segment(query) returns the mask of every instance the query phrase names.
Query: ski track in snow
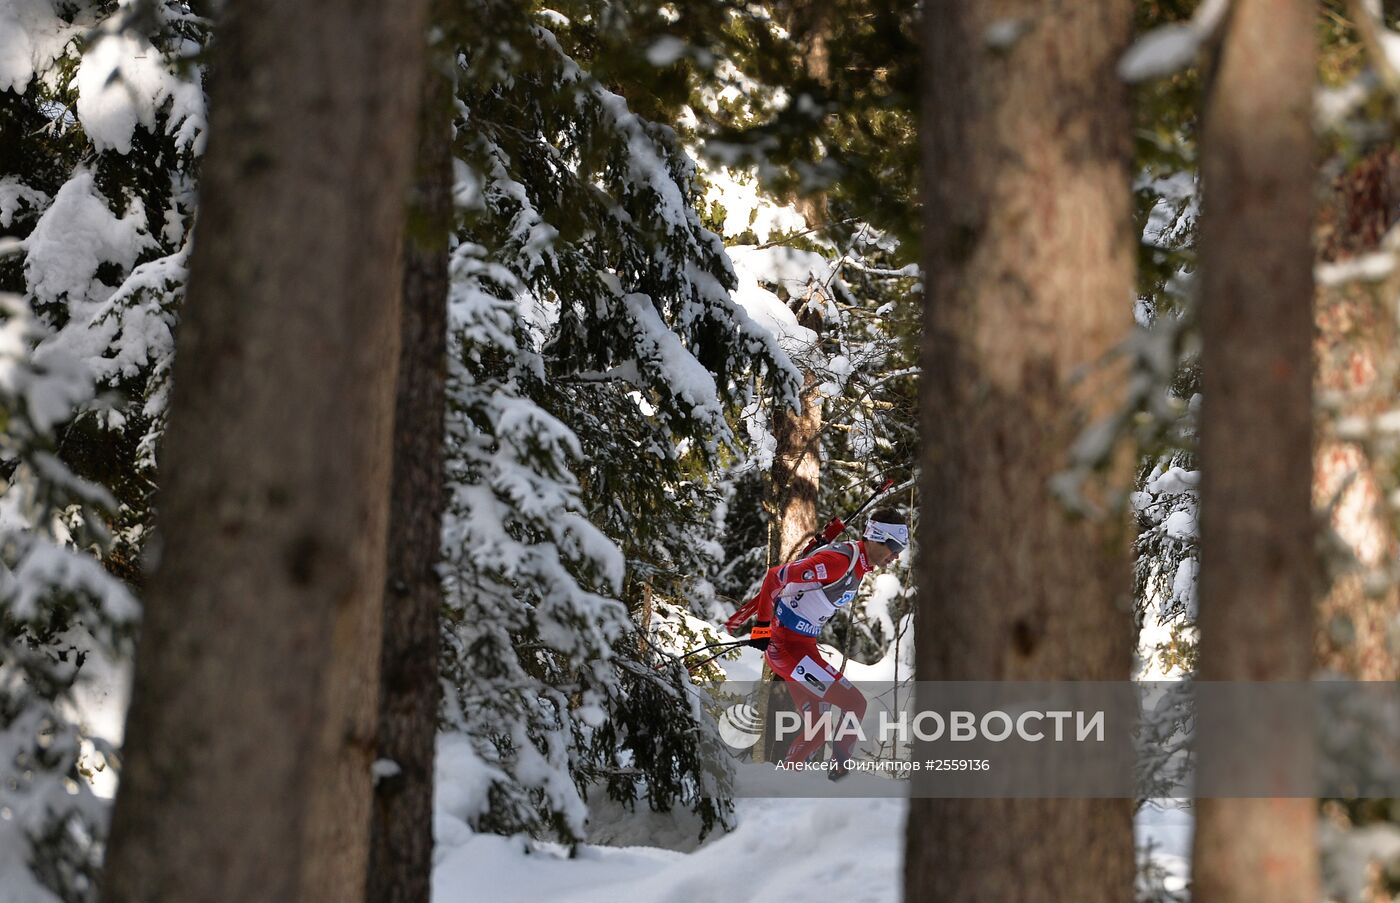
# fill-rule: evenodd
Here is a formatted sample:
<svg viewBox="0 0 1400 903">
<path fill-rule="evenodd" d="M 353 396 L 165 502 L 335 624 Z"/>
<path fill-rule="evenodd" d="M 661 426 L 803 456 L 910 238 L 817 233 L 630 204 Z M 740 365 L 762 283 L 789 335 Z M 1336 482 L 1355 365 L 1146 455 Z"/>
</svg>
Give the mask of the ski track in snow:
<svg viewBox="0 0 1400 903">
<path fill-rule="evenodd" d="M 541 903 L 614 903 L 618 898 L 659 903 L 743 903 L 747 901 L 788 899 L 793 890 L 804 886 L 819 890 L 821 899 L 838 899 L 846 903 L 887 903 L 898 900 L 906 801 L 886 799 L 749 799 L 736 801 L 737 827 L 689 853 L 644 846 L 618 847 L 583 845 L 571 860 L 565 847 L 550 844 L 527 854 L 518 840 L 489 835 L 471 835 L 455 847 L 440 850 L 432 888 L 434 903 Z"/>
<path fill-rule="evenodd" d="M 852 903 L 899 903 L 901 896 L 906 799 L 818 799 L 737 799 L 735 831 L 712 837 L 692 853 L 647 846 L 581 845 L 571 860 L 564 845 L 538 844 L 528 853 L 522 839 L 460 832 L 454 842 L 440 836 L 433 885 L 433 903 L 613 903 L 620 898 L 654 903 L 738 903 L 790 899 L 795 888 L 812 888 L 817 898 Z M 1166 888 L 1180 893 L 1187 883 L 1192 825 L 1190 812 L 1164 800 L 1165 806 L 1148 805 L 1137 815 L 1135 832 L 1140 846 L 1150 839 L 1154 846 L 1153 857 L 1166 873 Z M 637 834 L 646 835 L 648 826 L 666 817 L 640 811 L 631 817 L 644 822 Z"/>
</svg>

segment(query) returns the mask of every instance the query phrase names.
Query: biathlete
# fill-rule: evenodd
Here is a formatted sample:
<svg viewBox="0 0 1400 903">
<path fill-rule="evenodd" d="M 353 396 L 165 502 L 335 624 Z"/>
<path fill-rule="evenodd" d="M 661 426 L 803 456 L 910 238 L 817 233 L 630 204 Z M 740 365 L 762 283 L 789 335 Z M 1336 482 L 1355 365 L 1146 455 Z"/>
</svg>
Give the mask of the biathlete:
<svg viewBox="0 0 1400 903">
<path fill-rule="evenodd" d="M 816 720 L 824 703 L 863 719 L 867 704 L 863 694 L 825 660 L 817 647 L 817 639 L 831 616 L 854 599 L 863 576 L 895 560 L 909 544 L 909 528 L 900 514 L 891 509 L 882 509 L 870 514 L 862 540 L 829 544 L 800 559 L 768 570 L 757 596 L 739 608 L 726 625 L 732 633 L 750 616 L 757 616 L 748 644 L 764 651 L 769 667 L 783 678 L 799 713 Z M 824 731 L 805 732 L 789 747 L 785 762 L 803 763 L 829 739 Z M 830 776 L 833 780 L 844 774 L 843 762 L 850 756 L 853 740 L 846 738 L 835 743 L 835 764 Z"/>
</svg>

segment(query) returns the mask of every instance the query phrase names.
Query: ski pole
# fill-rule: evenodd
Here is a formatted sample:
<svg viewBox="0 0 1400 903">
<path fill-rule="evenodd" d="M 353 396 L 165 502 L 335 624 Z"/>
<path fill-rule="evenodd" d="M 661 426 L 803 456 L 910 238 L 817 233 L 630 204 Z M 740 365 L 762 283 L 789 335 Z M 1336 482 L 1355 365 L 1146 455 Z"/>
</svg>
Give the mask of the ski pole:
<svg viewBox="0 0 1400 903">
<path fill-rule="evenodd" d="M 727 652 L 729 648 L 722 648 L 711 655 L 698 662 L 687 665 L 687 671 L 692 674 L 700 668 L 716 659 Z"/>
<path fill-rule="evenodd" d="M 686 659 L 694 655 L 713 649 L 719 650 L 697 665 L 688 665 L 687 669 L 692 671 L 735 647 L 746 644 L 748 639 L 730 641 L 721 641 L 705 645 L 676 656 L 668 656 L 669 660 L 663 662 L 654 669 L 659 671 L 671 663 L 684 664 Z"/>
<path fill-rule="evenodd" d="M 691 656 L 710 649 L 736 646 L 749 642 L 745 638 L 744 640 L 720 641 L 696 648 L 677 657 L 681 661 Z"/>
</svg>

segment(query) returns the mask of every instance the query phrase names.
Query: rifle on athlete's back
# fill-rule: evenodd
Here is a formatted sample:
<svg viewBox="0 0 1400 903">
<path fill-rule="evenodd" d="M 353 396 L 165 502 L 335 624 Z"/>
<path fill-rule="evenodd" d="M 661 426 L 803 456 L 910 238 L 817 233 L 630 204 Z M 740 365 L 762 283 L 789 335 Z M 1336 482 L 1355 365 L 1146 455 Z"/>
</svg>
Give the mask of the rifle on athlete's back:
<svg viewBox="0 0 1400 903">
<path fill-rule="evenodd" d="M 794 560 L 805 558 L 817 549 L 832 543 L 844 532 L 849 522 L 853 521 L 878 498 L 891 488 L 896 481 L 892 478 L 888 478 L 858 507 L 852 512 L 844 517 L 838 516 L 831 519 L 820 533 L 814 535 Z M 757 613 L 758 605 L 758 596 L 742 605 L 726 622 L 725 627 L 732 634 L 746 621 Z"/>
</svg>

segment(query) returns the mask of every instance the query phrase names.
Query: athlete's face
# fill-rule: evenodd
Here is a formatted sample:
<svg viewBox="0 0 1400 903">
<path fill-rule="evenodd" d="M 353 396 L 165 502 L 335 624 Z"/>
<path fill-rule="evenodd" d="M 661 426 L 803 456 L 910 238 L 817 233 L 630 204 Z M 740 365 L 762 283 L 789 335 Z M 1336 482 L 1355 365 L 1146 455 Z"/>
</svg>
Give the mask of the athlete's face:
<svg viewBox="0 0 1400 903">
<path fill-rule="evenodd" d="M 895 559 L 896 553 L 883 543 L 871 540 L 866 542 L 866 554 L 872 568 L 879 569 Z"/>
</svg>

